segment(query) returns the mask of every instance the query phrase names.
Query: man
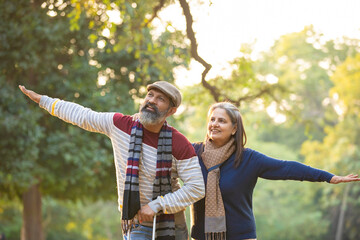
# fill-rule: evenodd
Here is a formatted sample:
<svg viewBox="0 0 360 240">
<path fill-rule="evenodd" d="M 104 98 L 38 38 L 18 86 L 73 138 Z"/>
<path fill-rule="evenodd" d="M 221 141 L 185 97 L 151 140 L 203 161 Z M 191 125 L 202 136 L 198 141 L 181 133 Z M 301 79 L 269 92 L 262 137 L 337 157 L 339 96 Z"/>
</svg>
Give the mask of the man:
<svg viewBox="0 0 360 240">
<path fill-rule="evenodd" d="M 114 150 L 118 195 L 119 209 L 122 213 L 122 226 L 124 234 L 131 230 L 131 239 L 151 239 L 153 219 L 156 214 L 160 213 L 157 218 L 156 229 L 156 239 L 188 239 L 188 235 L 184 213 L 186 207 L 204 197 L 205 191 L 201 170 L 193 147 L 185 137 L 175 129 L 166 123 L 166 118 L 174 114 L 181 103 L 181 94 L 175 86 L 165 81 L 159 81 L 147 86 L 148 92 L 143 103 L 140 107 L 139 120 L 133 120 L 132 116 L 127 116 L 120 113 L 99 113 L 83 107 L 77 104 L 56 99 L 27 90 L 24 86 L 19 86 L 20 90 L 31 99 L 54 116 L 78 126 L 86 130 L 105 134 L 111 139 Z M 185 184 L 180 188 L 178 182 L 179 177 Z"/>
</svg>

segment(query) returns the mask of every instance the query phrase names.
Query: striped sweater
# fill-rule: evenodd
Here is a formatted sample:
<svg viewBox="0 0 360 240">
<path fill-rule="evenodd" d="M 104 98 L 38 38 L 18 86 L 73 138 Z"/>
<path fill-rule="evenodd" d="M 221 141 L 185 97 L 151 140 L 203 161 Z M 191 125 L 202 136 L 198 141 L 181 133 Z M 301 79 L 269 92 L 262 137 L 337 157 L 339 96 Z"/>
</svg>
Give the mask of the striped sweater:
<svg viewBox="0 0 360 240">
<path fill-rule="evenodd" d="M 186 138 L 179 132 L 173 128 L 173 134 L 172 144 L 173 148 L 173 156 L 172 173 L 171 175 L 173 192 L 152 201 L 153 191 L 153 183 L 155 178 L 157 155 L 157 146 L 159 133 L 153 133 L 144 129 L 141 158 L 140 163 L 139 170 L 140 198 L 141 206 L 148 204 L 156 212 L 162 211 L 166 213 L 175 213 L 175 223 L 177 224 L 185 222 L 183 211 L 186 207 L 204 197 L 205 191 L 201 169 L 199 165 L 198 159 L 192 146 Z M 131 128 L 135 123 L 131 116 L 127 116 L 120 113 L 103 113 L 97 112 L 74 103 L 48 97 L 42 95 L 39 105 L 53 115 L 65 121 L 78 126 L 88 131 L 102 133 L 108 136 L 111 140 L 113 148 L 118 194 L 118 201 L 119 211 L 122 211 L 122 205 L 125 180 Z M 182 180 L 184 184 L 181 188 L 178 182 L 178 177 Z M 144 223 L 144 225 L 149 225 L 152 223 Z"/>
</svg>

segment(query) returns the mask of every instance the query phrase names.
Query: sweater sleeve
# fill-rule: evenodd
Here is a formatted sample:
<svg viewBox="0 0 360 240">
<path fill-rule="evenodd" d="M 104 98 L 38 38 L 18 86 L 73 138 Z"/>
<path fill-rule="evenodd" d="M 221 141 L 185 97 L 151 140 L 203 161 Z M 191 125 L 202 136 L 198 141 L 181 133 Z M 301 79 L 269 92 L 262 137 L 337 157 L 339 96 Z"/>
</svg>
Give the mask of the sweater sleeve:
<svg viewBox="0 0 360 240">
<path fill-rule="evenodd" d="M 148 204 L 155 212 L 163 211 L 166 215 L 167 213 L 172 214 L 184 210 L 188 206 L 196 202 L 204 197 L 205 193 L 205 188 L 203 179 L 200 167 L 198 161 L 198 157 L 194 157 L 187 160 L 176 160 L 177 170 L 180 178 L 184 184 L 181 188 L 172 193 L 169 193 L 164 196 L 159 196 L 157 198 Z"/>
<path fill-rule="evenodd" d="M 56 116 L 64 121 L 80 127 L 88 131 L 96 132 L 105 134 L 110 136 L 113 123 L 113 119 L 114 113 L 102 113 L 96 112 L 90 109 L 74 103 L 52 98 L 43 95 L 40 100 L 39 105 L 40 107 L 45 109 L 52 115 Z"/>
<path fill-rule="evenodd" d="M 273 158 L 267 156 L 258 152 L 254 151 L 252 158 L 255 160 L 259 168 L 259 176 L 266 179 L 277 180 L 296 180 L 303 181 L 320 182 L 324 181 L 329 182 L 334 175 L 328 172 L 308 166 L 299 162 L 293 161 L 288 161 L 280 160 Z"/>
</svg>

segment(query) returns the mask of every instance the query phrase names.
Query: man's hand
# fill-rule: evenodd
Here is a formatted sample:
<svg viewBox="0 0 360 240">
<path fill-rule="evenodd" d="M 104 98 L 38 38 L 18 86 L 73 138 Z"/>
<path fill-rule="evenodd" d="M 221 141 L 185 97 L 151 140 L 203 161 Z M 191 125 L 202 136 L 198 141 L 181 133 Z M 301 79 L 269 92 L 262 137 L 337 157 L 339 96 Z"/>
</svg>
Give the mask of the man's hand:
<svg viewBox="0 0 360 240">
<path fill-rule="evenodd" d="M 330 183 L 334 184 L 343 183 L 347 182 L 360 181 L 360 177 L 359 179 L 358 174 L 354 175 L 355 174 L 350 174 L 346 176 L 333 176 L 331 180 L 330 179 Z"/>
<path fill-rule="evenodd" d="M 40 101 L 40 99 L 42 95 L 38 94 L 31 90 L 27 90 L 24 86 L 20 85 L 19 86 L 20 90 L 32 100 L 37 103 L 41 102 Z"/>
<path fill-rule="evenodd" d="M 155 214 L 156 214 L 149 206 L 148 204 L 140 208 L 137 214 L 138 215 L 138 219 L 140 223 L 145 222 L 152 222 Z"/>
</svg>

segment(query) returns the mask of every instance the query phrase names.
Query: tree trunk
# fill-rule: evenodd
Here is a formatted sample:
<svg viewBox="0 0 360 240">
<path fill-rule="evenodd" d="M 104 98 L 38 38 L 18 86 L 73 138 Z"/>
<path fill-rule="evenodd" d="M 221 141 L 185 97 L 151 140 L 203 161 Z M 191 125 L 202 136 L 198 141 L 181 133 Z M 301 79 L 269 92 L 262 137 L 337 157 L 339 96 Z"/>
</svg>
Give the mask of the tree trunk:
<svg viewBox="0 0 360 240">
<path fill-rule="evenodd" d="M 42 224 L 41 198 L 41 194 L 40 193 L 38 184 L 31 186 L 28 191 L 24 193 L 22 197 L 23 205 L 23 221 L 21 233 L 21 240 L 44 240 L 44 234 Z"/>
<path fill-rule="evenodd" d="M 347 198 L 349 193 L 350 185 L 351 184 L 347 184 L 345 189 L 344 193 L 340 210 L 339 218 L 337 227 L 335 240 L 342 240 L 343 238 L 343 232 L 345 215 L 347 204 Z"/>
</svg>

